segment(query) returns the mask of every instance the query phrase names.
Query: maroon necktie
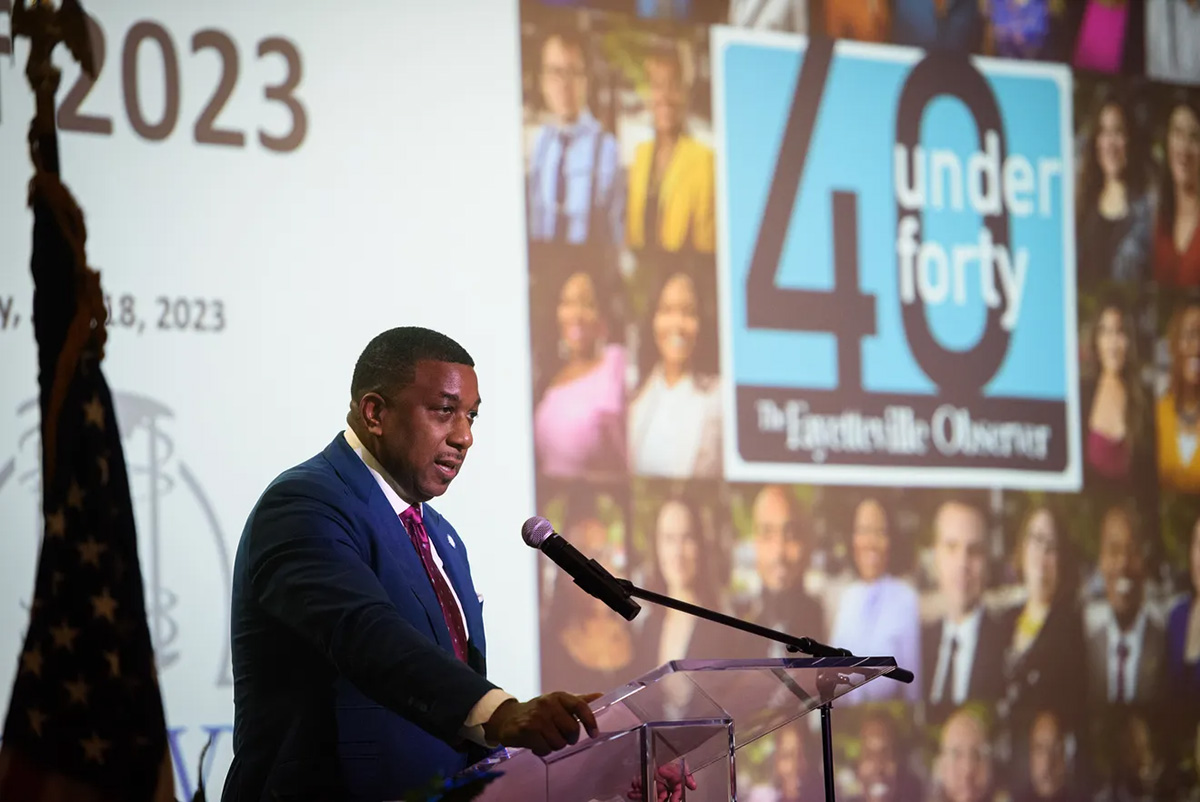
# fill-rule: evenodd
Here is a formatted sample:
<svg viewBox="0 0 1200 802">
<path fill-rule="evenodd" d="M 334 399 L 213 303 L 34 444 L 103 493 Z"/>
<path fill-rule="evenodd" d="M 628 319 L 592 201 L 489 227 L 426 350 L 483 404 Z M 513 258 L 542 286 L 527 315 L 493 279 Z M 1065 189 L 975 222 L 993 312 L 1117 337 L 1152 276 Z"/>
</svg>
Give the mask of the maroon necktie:
<svg viewBox="0 0 1200 802">
<path fill-rule="evenodd" d="M 443 613 L 444 619 L 450 633 L 455 653 L 460 660 L 466 660 L 467 652 L 467 633 L 454 596 L 445 578 L 437 567 L 433 559 L 430 541 L 419 511 L 416 507 L 410 507 L 399 515 L 420 557 L 437 597 Z"/>
</svg>

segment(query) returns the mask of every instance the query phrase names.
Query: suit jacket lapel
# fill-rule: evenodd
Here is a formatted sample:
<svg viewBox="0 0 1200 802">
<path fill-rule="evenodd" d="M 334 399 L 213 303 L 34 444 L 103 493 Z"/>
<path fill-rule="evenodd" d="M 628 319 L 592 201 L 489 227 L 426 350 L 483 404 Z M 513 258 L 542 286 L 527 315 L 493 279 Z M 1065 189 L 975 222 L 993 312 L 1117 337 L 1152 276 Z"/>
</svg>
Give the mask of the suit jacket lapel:
<svg viewBox="0 0 1200 802">
<path fill-rule="evenodd" d="M 1094 701 L 1101 701 L 1107 698 L 1108 694 L 1109 673 L 1108 656 L 1108 631 L 1106 627 L 1100 625 L 1088 637 L 1088 648 L 1092 682 L 1092 696 Z"/>
<path fill-rule="evenodd" d="M 1137 685 L 1135 697 L 1138 701 L 1148 701 L 1152 699 L 1157 689 L 1157 683 L 1160 666 L 1160 657 L 1165 651 L 1165 645 L 1162 631 L 1153 621 L 1147 621 L 1144 630 L 1138 669 Z"/>
<path fill-rule="evenodd" d="M 968 696 L 976 698 L 987 695 L 996 690 L 990 686 L 998 684 L 994 680 L 1002 669 L 998 662 L 1002 659 L 1003 641 L 998 631 L 997 622 L 985 608 L 981 617 L 968 689 Z"/>
<path fill-rule="evenodd" d="M 453 652 L 452 641 L 439 603 L 423 564 L 413 545 L 409 534 L 367 467 L 339 433 L 323 453 L 349 488 L 366 505 L 376 532 L 378 546 L 391 555 L 404 574 L 410 589 L 424 608 L 436 641 Z"/>
</svg>

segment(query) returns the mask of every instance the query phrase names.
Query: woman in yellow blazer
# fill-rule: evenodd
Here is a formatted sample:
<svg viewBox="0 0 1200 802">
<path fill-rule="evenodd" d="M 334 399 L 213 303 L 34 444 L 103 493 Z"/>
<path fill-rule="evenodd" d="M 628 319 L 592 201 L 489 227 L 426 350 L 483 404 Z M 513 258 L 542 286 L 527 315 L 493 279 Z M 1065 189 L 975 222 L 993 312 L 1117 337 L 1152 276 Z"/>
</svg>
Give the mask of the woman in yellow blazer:
<svg viewBox="0 0 1200 802">
<path fill-rule="evenodd" d="M 676 51 L 667 50 L 649 55 L 645 66 L 650 88 L 648 104 L 654 120 L 655 138 L 638 146 L 629 172 L 627 220 L 628 243 L 632 249 L 657 248 L 670 252 L 688 249 L 711 255 L 715 248 L 714 156 L 712 150 L 682 131 L 687 109 L 687 94 L 681 62 Z"/>
<path fill-rule="evenodd" d="M 1185 492 L 1200 492 L 1200 302 L 1193 301 L 1177 309 L 1169 322 L 1167 334 L 1171 362 L 1169 388 L 1158 403 L 1156 412 L 1157 422 L 1159 471 L 1161 483 L 1166 487 Z"/>
</svg>

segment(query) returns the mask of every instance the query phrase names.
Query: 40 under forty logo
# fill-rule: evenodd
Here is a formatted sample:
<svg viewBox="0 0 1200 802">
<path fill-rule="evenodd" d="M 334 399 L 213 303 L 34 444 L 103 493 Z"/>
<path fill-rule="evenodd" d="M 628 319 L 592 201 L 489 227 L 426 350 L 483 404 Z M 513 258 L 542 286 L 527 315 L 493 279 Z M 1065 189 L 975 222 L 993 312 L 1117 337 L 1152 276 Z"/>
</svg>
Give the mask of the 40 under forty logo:
<svg viewBox="0 0 1200 802">
<path fill-rule="evenodd" d="M 721 227 L 720 273 L 725 399 L 731 422 L 726 431 L 726 472 L 730 479 L 832 483 L 1077 488 L 1080 482 L 1077 419 L 1070 73 L 1065 67 L 971 59 L 964 55 L 720 29 L 713 38 Z"/>
</svg>

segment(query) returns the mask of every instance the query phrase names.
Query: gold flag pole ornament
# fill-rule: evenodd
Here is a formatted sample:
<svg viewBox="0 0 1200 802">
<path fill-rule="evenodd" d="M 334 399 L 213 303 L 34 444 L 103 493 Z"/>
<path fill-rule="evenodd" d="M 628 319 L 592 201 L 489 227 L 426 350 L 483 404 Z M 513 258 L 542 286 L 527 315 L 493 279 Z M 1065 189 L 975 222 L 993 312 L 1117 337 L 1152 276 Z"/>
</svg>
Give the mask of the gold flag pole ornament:
<svg viewBox="0 0 1200 802">
<path fill-rule="evenodd" d="M 37 110 L 31 131 L 31 140 L 33 134 L 53 132 L 55 125 L 55 99 L 62 72 L 53 65 L 52 57 L 54 48 L 61 43 L 66 45 L 85 73 L 93 79 L 97 78 L 93 51 L 87 30 L 85 13 L 77 0 L 64 0 L 57 9 L 50 0 L 34 0 L 29 4 L 24 0 L 17 0 L 11 11 L 11 32 L 14 37 L 29 38 L 31 47 L 26 67 L 26 77 L 36 96 Z"/>
<path fill-rule="evenodd" d="M 0 800 L 30 802 L 164 802 L 174 799 L 174 780 L 161 695 L 147 619 L 131 491 L 113 396 L 100 368 L 106 340 L 106 313 L 98 273 L 87 266 L 85 217 L 61 179 L 55 98 L 61 75 L 51 60 L 57 46 L 64 43 L 88 74 L 96 76 L 86 16 L 77 0 L 64 0 L 58 8 L 46 0 L 15 0 L 11 18 L 13 35 L 30 40 L 26 75 L 36 96 L 36 113 L 28 133 L 33 172 L 27 200 L 33 215 L 30 267 L 33 280 L 33 326 L 38 353 L 38 382 L 41 419 L 41 508 L 43 527 L 32 604 L 0 741 Z"/>
</svg>

